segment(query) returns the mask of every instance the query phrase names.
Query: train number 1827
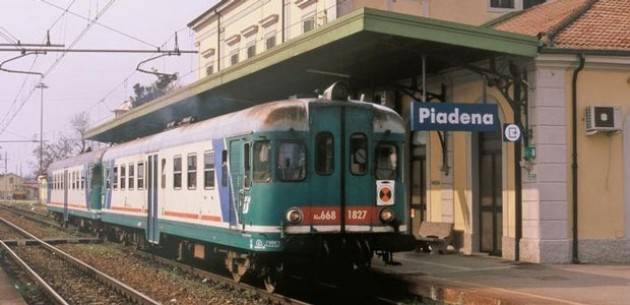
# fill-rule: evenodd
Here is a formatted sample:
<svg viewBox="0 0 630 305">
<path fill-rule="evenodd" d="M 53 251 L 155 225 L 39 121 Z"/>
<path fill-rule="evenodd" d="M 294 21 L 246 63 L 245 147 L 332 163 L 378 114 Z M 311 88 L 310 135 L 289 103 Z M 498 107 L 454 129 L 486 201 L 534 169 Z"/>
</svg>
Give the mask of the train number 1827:
<svg viewBox="0 0 630 305">
<path fill-rule="evenodd" d="M 348 219 L 355 220 L 364 220 L 367 218 L 367 214 L 368 214 L 367 210 L 362 209 L 360 210 L 349 210 L 347 211 L 347 215 Z"/>
</svg>

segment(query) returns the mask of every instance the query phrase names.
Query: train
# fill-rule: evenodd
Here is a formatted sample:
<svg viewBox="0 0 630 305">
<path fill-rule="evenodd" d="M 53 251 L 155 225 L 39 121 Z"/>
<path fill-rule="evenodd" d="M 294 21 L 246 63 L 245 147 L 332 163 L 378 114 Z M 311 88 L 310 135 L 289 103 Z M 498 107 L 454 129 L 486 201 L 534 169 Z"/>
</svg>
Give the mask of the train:
<svg viewBox="0 0 630 305">
<path fill-rule="evenodd" d="M 366 102 L 319 97 L 307 99 L 295 98 L 261 104 L 245 109 L 166 130 L 162 132 L 53 163 L 48 167 L 48 209 L 62 222 L 69 222 L 96 232 L 109 239 L 160 250 L 179 258 L 186 256 L 202 260 L 219 258 L 237 282 L 248 274 L 262 278 L 267 291 L 275 291 L 288 265 L 322 263 L 342 264 L 353 269 L 368 269 L 375 254 L 384 255 L 413 249 L 413 237 L 408 233 L 409 209 L 406 199 L 406 183 L 404 161 L 407 142 L 405 123 L 396 112 L 384 106 Z"/>
</svg>

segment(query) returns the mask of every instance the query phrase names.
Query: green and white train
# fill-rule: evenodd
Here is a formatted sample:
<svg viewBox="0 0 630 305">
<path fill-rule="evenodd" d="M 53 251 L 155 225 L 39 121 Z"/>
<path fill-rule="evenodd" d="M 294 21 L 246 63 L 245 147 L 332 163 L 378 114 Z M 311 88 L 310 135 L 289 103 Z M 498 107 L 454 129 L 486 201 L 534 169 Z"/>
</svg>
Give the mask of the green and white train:
<svg viewBox="0 0 630 305">
<path fill-rule="evenodd" d="M 410 249 L 413 245 L 407 232 L 408 220 L 404 166 L 406 135 L 404 121 L 393 110 L 372 103 L 318 99 L 291 99 L 258 105 L 247 109 L 176 128 L 55 163 L 49 169 L 49 209 L 62 219 L 95 229 L 114 239 L 125 240 L 171 252 L 179 256 L 186 255 L 203 259 L 220 256 L 236 280 L 249 273 L 263 277 L 268 290 L 273 290 L 286 264 L 300 260 L 344 262 L 356 268 L 369 267 L 374 253 L 388 253 Z"/>
</svg>

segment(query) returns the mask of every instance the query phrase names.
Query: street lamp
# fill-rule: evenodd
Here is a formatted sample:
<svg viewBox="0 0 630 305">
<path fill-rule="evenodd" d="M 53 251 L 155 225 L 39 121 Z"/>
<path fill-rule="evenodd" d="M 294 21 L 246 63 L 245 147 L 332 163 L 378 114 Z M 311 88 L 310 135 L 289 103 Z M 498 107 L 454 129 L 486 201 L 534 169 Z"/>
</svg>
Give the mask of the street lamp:
<svg viewBox="0 0 630 305">
<path fill-rule="evenodd" d="M 41 89 L 40 104 L 40 141 L 39 162 L 39 175 L 43 175 L 43 111 L 44 89 L 45 89 L 49 88 L 42 82 L 41 82 L 34 88 L 38 89 Z"/>
</svg>

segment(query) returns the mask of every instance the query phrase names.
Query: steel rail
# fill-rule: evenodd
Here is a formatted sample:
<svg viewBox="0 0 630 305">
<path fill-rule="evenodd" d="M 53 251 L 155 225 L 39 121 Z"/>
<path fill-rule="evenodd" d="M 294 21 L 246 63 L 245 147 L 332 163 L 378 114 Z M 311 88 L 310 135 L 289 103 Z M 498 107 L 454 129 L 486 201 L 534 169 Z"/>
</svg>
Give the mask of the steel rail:
<svg viewBox="0 0 630 305">
<path fill-rule="evenodd" d="M 50 298 L 60 305 L 69 305 L 69 303 L 65 300 L 49 285 L 25 262 L 5 243 L 0 239 L 0 245 L 23 270 L 35 281 L 36 285 L 42 289 Z"/>
<path fill-rule="evenodd" d="M 51 252 L 59 255 L 61 258 L 70 263 L 82 271 L 91 275 L 100 282 L 119 292 L 132 300 L 137 304 L 156 305 L 161 304 L 142 293 L 93 267 L 82 261 L 74 257 L 58 248 L 51 245 L 40 239 L 16 225 L 1 217 L 0 216 L 0 221 L 24 235 L 40 243 L 45 248 Z"/>
<path fill-rule="evenodd" d="M 311 305 L 311 304 L 289 297 L 276 293 L 270 293 L 263 289 L 247 284 L 241 282 L 239 283 L 235 282 L 230 278 L 204 270 L 197 268 L 193 266 L 178 262 L 148 253 L 132 250 L 132 253 L 141 257 L 172 268 L 177 268 L 191 275 L 218 283 L 225 284 L 234 289 L 252 290 L 266 298 L 274 304 L 293 305 Z"/>
<path fill-rule="evenodd" d="M 137 255 L 167 266 L 178 268 L 185 272 L 198 277 L 207 279 L 219 283 L 226 284 L 235 289 L 253 290 L 269 299 L 275 303 L 289 305 L 310 305 L 310 304 L 275 293 L 270 293 L 265 290 L 243 283 L 235 283 L 232 279 L 184 264 L 177 262 L 151 254 L 133 250 L 132 252 Z M 60 227 L 27 214 L 36 214 L 34 212 L 15 207 L 0 204 L 0 208 L 44 225 L 48 225 L 61 229 L 64 229 Z M 0 221 L 5 221 L 4 219 L 0 217 Z"/>
<path fill-rule="evenodd" d="M 201 278 L 205 278 L 216 283 L 220 283 L 225 284 L 235 289 L 253 290 L 267 298 L 275 304 L 292 305 L 309 305 L 311 304 L 299 300 L 276 293 L 270 293 L 263 289 L 243 283 L 238 283 L 227 277 L 183 263 L 178 262 L 149 253 L 135 250 L 130 252 L 141 257 L 172 268 L 177 268 L 188 274 Z M 21 208 L 0 204 L 0 208 L 4 209 L 15 214 L 45 225 L 51 226 L 64 231 L 64 228 L 56 224 L 45 221 L 30 215 L 37 215 L 45 218 L 46 216 Z M 405 303 L 379 296 L 372 296 L 379 304 L 400 305 Z M 336 285 L 318 281 L 317 285 L 325 289 L 341 290 Z M 301 280 L 300 278 L 294 277 L 295 280 Z"/>
<path fill-rule="evenodd" d="M 0 209 L 2 209 L 19 216 L 31 221 L 44 225 L 63 231 L 66 231 L 61 225 L 41 219 L 32 215 L 37 215 L 43 218 L 47 217 L 44 215 L 40 215 L 31 211 L 26 210 L 12 206 L 9 206 L 4 204 L 0 204 Z"/>
</svg>

